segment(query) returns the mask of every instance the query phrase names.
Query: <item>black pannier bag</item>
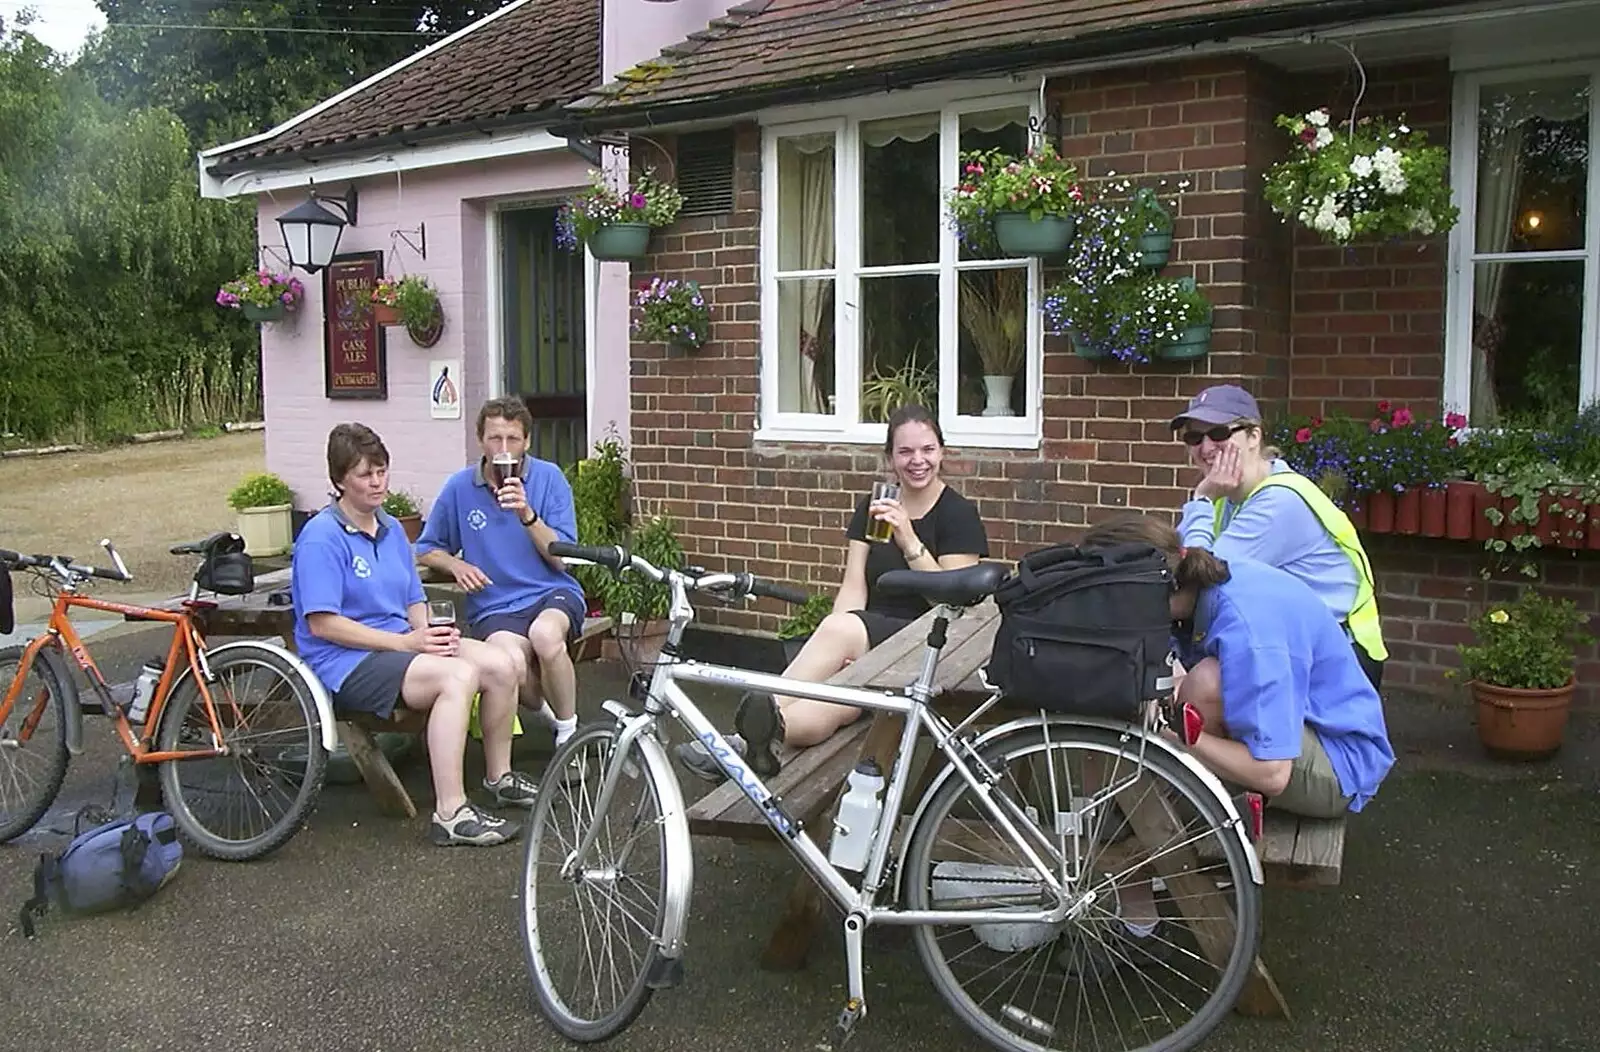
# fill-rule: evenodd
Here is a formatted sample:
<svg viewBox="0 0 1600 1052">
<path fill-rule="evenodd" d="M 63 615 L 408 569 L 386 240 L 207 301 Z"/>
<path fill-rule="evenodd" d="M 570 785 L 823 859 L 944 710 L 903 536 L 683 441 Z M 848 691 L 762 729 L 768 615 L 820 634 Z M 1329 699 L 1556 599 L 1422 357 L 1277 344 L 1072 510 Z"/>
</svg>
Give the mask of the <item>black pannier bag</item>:
<svg viewBox="0 0 1600 1052">
<path fill-rule="evenodd" d="M 994 595 L 1001 616 L 986 677 L 1005 694 L 1007 703 L 1066 714 L 1137 720 L 1144 702 L 1161 696 L 1172 669 L 1170 600 L 1174 582 L 1165 557 L 1151 545 L 1133 544 L 1092 548 L 1060 545 L 1028 553 Z"/>
</svg>

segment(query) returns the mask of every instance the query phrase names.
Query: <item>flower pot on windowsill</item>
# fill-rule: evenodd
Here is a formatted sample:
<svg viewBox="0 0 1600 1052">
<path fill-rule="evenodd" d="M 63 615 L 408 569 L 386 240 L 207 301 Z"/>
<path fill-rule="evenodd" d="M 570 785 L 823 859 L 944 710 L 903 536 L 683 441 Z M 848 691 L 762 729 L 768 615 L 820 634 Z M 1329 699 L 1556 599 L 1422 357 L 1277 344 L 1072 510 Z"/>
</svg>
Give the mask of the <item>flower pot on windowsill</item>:
<svg viewBox="0 0 1600 1052">
<path fill-rule="evenodd" d="M 990 375 L 986 374 L 982 378 L 986 390 L 987 404 L 981 414 L 984 417 L 1009 417 L 1015 415 L 1011 401 L 1014 376 L 1008 375 Z"/>
<path fill-rule="evenodd" d="M 596 259 L 604 261 L 635 261 L 646 257 L 652 227 L 646 223 L 614 223 L 596 230 L 589 238 L 587 244 L 590 252 Z"/>
<path fill-rule="evenodd" d="M 398 307 L 374 302 L 372 307 L 374 322 L 379 326 L 385 327 L 401 325 L 403 319 L 402 312 Z"/>
<path fill-rule="evenodd" d="M 1138 250 L 1140 254 L 1140 264 L 1144 269 L 1159 270 L 1169 261 L 1173 243 L 1173 235 L 1171 231 L 1164 232 L 1146 232 L 1138 239 Z"/>
<path fill-rule="evenodd" d="M 1388 490 L 1379 490 L 1370 494 L 1367 499 L 1368 511 L 1368 528 L 1372 534 L 1388 534 L 1394 532 L 1395 522 L 1395 494 Z"/>
<path fill-rule="evenodd" d="M 1070 246 L 1076 229 L 1076 218 L 1072 216 L 1044 215 L 1035 221 L 1027 212 L 1000 212 L 995 215 L 993 222 L 994 233 L 1000 249 L 1011 257 L 1047 257 L 1061 255 Z"/>
<path fill-rule="evenodd" d="M 1401 535 L 1414 536 L 1420 532 L 1421 503 L 1421 490 L 1416 488 L 1406 488 L 1395 495 L 1394 532 Z"/>
<path fill-rule="evenodd" d="M 239 509 L 237 513 L 238 533 L 245 542 L 247 555 L 255 557 L 282 555 L 292 548 L 292 504 L 279 505 Z"/>
<path fill-rule="evenodd" d="M 1438 486 L 1430 486 L 1420 490 L 1420 532 L 1422 536 L 1433 538 L 1443 538 L 1447 532 L 1448 503 L 1446 488 Z"/>
<path fill-rule="evenodd" d="M 263 323 L 279 321 L 287 316 L 287 308 L 281 301 L 263 307 L 248 303 L 241 303 L 241 311 L 246 319 L 254 323 Z"/>
<path fill-rule="evenodd" d="M 1553 689 L 1518 689 L 1471 681 L 1470 686 L 1477 710 L 1477 727 L 1480 740 L 1489 754 L 1498 758 L 1525 761 L 1545 759 L 1557 752 L 1562 744 L 1576 682 L 1575 677 L 1562 687 Z"/>
<path fill-rule="evenodd" d="M 1478 514 L 1477 507 L 1477 491 L 1483 488 L 1479 483 L 1459 479 L 1448 482 L 1444 490 L 1446 507 L 1445 518 L 1445 537 L 1456 540 L 1467 540 L 1473 537 L 1476 524 L 1474 516 Z"/>
<path fill-rule="evenodd" d="M 1208 354 L 1212 335 L 1212 323 L 1209 319 L 1203 323 L 1184 329 L 1177 340 L 1157 350 L 1157 356 L 1164 360 L 1192 360 L 1202 358 Z"/>
</svg>

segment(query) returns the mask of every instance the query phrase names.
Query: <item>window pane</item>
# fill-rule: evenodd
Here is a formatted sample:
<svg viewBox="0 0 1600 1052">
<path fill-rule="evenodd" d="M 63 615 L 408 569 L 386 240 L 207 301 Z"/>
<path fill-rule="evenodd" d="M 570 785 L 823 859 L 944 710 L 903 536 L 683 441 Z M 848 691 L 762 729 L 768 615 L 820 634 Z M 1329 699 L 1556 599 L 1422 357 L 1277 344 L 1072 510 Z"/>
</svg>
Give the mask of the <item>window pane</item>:
<svg viewBox="0 0 1600 1052">
<path fill-rule="evenodd" d="M 1023 267 L 998 270 L 967 270 L 959 274 L 958 392 L 957 399 L 959 415 L 1006 416 L 1023 415 L 1026 404 L 1026 376 L 1028 320 L 1028 269 Z"/>
<path fill-rule="evenodd" d="M 1021 156 L 1030 145 L 1027 127 L 1030 112 L 1024 107 L 962 114 L 959 119 L 960 123 L 959 153 L 983 150 L 998 149 L 1011 156 Z M 959 249 L 959 258 L 964 260 L 987 258 L 987 254 L 963 244 Z M 960 181 L 961 173 L 959 169 L 951 174 L 948 181 L 952 185 Z"/>
<path fill-rule="evenodd" d="M 1589 141 L 1590 80 L 1587 76 L 1485 86 L 1480 97 L 1479 128 L 1479 158 L 1476 243 L 1478 252 L 1546 251 L 1584 248 Z"/>
<path fill-rule="evenodd" d="M 777 267 L 781 271 L 832 269 L 835 264 L 835 135 L 830 133 L 785 138 L 778 141 L 778 199 Z"/>
<path fill-rule="evenodd" d="M 1476 264 L 1474 276 L 1474 314 L 1470 424 L 1490 427 L 1506 416 L 1561 420 L 1575 414 L 1579 404 L 1584 271 L 1582 260 L 1537 262 L 1489 262 Z"/>
<path fill-rule="evenodd" d="M 861 417 L 864 422 L 883 422 L 899 405 L 917 401 L 936 414 L 938 406 L 938 326 L 939 298 L 937 274 L 918 275 L 864 278 L 860 282 L 862 378 Z"/>
<path fill-rule="evenodd" d="M 941 208 L 939 182 L 939 116 L 932 114 L 865 122 L 860 127 L 862 150 L 862 265 L 877 266 L 936 262 Z"/>
<path fill-rule="evenodd" d="M 778 411 L 793 413 L 832 414 L 834 410 L 834 283 L 832 279 L 779 279 L 778 284 Z"/>
</svg>

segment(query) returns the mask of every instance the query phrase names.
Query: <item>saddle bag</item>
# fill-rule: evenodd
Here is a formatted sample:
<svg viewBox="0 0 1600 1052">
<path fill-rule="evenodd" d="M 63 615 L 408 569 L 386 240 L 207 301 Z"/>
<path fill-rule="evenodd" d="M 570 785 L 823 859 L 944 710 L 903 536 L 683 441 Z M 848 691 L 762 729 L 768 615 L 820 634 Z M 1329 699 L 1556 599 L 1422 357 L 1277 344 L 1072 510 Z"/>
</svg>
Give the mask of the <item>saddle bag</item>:
<svg viewBox="0 0 1600 1052">
<path fill-rule="evenodd" d="M 172 817 L 164 812 L 151 812 L 129 819 L 110 822 L 78 834 L 60 854 L 42 854 L 34 874 L 34 895 L 22 907 L 18 921 L 25 936 L 34 936 L 36 919 L 53 907 L 67 914 L 86 915 L 135 907 L 153 895 L 175 875 L 183 858 L 182 844 L 178 841 Z"/>
<path fill-rule="evenodd" d="M 1136 720 L 1145 701 L 1160 697 L 1172 669 L 1170 598 L 1174 581 L 1163 554 L 1147 544 L 1085 549 L 1062 544 L 1027 554 L 993 596 L 1001 615 L 986 675 L 1011 704 L 1065 714 Z"/>
</svg>

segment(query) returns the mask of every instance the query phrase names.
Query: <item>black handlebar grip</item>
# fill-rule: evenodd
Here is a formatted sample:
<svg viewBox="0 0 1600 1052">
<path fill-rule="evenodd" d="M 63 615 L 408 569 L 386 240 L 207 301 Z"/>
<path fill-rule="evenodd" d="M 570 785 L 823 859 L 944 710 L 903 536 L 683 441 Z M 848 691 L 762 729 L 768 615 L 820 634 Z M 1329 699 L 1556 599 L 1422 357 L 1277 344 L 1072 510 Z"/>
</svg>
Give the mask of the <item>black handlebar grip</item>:
<svg viewBox="0 0 1600 1052">
<path fill-rule="evenodd" d="M 772 582 L 761 579 L 757 579 L 751 583 L 750 595 L 771 598 L 797 605 L 803 604 L 808 601 L 809 595 L 806 591 L 789 585 Z"/>
<path fill-rule="evenodd" d="M 549 545 L 550 555 L 560 558 L 574 558 L 583 559 L 618 570 L 626 560 L 626 556 L 619 547 L 580 545 L 556 540 Z"/>
</svg>

